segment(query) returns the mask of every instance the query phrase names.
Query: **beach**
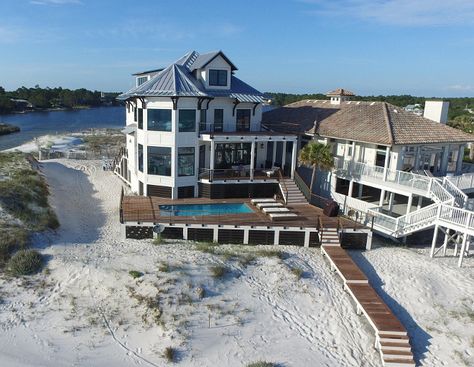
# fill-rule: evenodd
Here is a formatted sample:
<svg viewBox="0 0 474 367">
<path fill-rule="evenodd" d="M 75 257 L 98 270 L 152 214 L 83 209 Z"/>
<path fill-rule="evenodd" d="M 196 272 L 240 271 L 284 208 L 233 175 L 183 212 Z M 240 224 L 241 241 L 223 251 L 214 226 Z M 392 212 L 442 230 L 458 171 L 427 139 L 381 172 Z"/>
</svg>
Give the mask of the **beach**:
<svg viewBox="0 0 474 367">
<path fill-rule="evenodd" d="M 133 365 L 160 366 L 168 364 L 162 353 L 169 346 L 177 351 L 177 364 L 184 366 L 241 366 L 264 359 L 285 366 L 380 366 L 380 357 L 374 347 L 374 334 L 364 318 L 357 315 L 339 280 L 322 257 L 318 248 L 278 246 L 285 256 L 257 256 L 251 264 L 202 251 L 192 242 L 168 240 L 164 244 L 154 245 L 151 240 L 125 240 L 120 228 L 118 209 L 121 181 L 111 172 L 102 170 L 99 161 L 43 160 L 41 168 L 51 189 L 51 203 L 62 225 L 56 233 L 51 232 L 36 236 L 35 243 L 47 259 L 47 271 L 31 277 L 16 279 L 0 276 L 0 366 L 128 366 Z M 455 258 L 430 259 L 425 249 L 376 246 L 371 252 L 351 251 L 353 258 L 366 273 L 371 282 L 409 331 L 416 359 L 426 366 L 470 365 L 474 360 L 473 306 L 474 262 L 468 257 L 463 268 L 457 268 Z M 213 277 L 211 266 L 227 266 L 223 277 Z M 290 270 L 296 267 L 304 271 L 300 280 Z M 256 246 L 261 251 L 272 250 L 273 246 Z M 130 276 L 130 270 L 143 274 L 137 278 Z M 225 245 L 229 252 L 236 251 L 235 246 Z"/>
</svg>

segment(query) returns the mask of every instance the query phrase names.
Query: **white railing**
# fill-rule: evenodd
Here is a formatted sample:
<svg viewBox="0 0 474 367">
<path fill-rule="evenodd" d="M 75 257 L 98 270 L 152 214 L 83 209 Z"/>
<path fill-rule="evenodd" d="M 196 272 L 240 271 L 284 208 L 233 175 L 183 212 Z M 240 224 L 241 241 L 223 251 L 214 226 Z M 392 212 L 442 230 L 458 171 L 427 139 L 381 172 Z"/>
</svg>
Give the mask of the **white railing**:
<svg viewBox="0 0 474 367">
<path fill-rule="evenodd" d="M 465 207 L 468 198 L 466 194 L 464 192 L 448 179 L 445 177 L 443 180 L 443 186 L 454 198 L 454 202 L 457 206 L 462 208 Z"/>
<path fill-rule="evenodd" d="M 458 188 L 462 190 L 470 189 L 474 189 L 474 173 L 469 173 L 458 176 L 445 177 L 448 180 Z"/>
</svg>

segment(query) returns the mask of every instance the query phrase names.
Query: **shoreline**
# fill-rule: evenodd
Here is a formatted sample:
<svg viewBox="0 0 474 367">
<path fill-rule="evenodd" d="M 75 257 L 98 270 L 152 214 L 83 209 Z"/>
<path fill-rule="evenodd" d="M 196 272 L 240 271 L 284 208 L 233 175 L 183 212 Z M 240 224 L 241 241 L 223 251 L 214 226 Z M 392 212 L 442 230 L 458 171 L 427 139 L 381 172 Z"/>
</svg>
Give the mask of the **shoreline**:
<svg viewBox="0 0 474 367">
<path fill-rule="evenodd" d="M 113 104 L 109 105 L 103 104 L 105 105 L 93 106 L 81 106 L 67 107 L 49 108 L 41 109 L 37 109 L 18 111 L 13 111 L 6 113 L 0 113 L 0 116 L 17 115 L 28 114 L 38 112 L 52 112 L 71 111 L 86 110 L 95 108 L 99 108 L 106 107 L 106 108 L 113 107 L 118 107 L 122 106 L 121 104 L 115 105 Z"/>
</svg>

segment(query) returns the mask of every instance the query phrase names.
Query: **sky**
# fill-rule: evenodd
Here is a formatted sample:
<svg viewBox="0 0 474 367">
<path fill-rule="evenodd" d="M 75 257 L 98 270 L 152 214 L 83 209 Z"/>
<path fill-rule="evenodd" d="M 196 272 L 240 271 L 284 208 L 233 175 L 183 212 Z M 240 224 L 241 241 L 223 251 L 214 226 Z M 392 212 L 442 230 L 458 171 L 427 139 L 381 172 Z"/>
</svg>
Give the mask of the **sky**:
<svg viewBox="0 0 474 367">
<path fill-rule="evenodd" d="M 134 85 L 131 73 L 166 66 L 192 49 L 202 53 L 221 49 L 238 68 L 236 75 L 259 90 L 292 93 L 323 93 L 336 88 L 346 88 L 359 95 L 404 94 L 432 97 L 474 96 L 474 0 L 212 0 L 139 0 L 0 0 L 0 85 L 9 90 L 24 86 L 79 88 L 107 91 L 126 91 Z"/>
</svg>

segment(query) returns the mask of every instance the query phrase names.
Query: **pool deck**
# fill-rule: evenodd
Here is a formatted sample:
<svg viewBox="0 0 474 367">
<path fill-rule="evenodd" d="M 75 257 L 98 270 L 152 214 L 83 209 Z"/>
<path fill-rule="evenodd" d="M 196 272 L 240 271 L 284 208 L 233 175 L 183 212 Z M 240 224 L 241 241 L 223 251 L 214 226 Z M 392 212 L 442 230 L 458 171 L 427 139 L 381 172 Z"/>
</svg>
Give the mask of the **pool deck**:
<svg viewBox="0 0 474 367">
<path fill-rule="evenodd" d="M 121 205 L 121 223 L 167 223 L 200 224 L 235 225 L 244 226 L 284 226 L 309 228 L 332 227 L 337 227 L 341 229 L 360 229 L 367 228 L 362 225 L 346 218 L 338 217 L 328 217 L 323 214 L 323 210 L 314 206 L 307 204 L 288 206 L 290 210 L 299 216 L 294 219 L 273 221 L 265 214 L 252 205 L 249 199 L 219 199 L 197 198 L 183 199 L 175 200 L 155 197 L 133 196 L 124 196 Z M 215 215 L 189 216 L 172 216 L 164 214 L 158 206 L 163 205 L 198 204 L 216 204 L 219 203 L 246 203 L 254 211 L 251 213 L 246 213 Z"/>
</svg>

